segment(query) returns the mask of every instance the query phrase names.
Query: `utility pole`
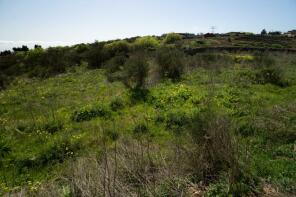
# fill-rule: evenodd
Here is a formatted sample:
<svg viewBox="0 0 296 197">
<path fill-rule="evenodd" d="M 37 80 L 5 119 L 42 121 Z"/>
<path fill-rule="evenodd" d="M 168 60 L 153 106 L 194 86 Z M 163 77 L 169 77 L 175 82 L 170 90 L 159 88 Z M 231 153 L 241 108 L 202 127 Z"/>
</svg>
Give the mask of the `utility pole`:
<svg viewBox="0 0 296 197">
<path fill-rule="evenodd" d="M 211 33 L 214 34 L 216 29 L 216 26 L 211 26 L 210 29 L 211 29 Z"/>
</svg>

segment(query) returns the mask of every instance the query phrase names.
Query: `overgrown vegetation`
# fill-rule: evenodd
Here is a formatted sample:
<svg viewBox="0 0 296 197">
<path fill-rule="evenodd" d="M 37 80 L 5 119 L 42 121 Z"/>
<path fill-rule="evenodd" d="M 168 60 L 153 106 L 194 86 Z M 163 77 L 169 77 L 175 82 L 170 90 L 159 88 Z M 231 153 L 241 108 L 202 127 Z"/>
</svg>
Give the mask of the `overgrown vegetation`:
<svg viewBox="0 0 296 197">
<path fill-rule="evenodd" d="M 0 194 L 8 196 L 176 196 L 292 196 L 296 194 L 296 165 L 295 160 L 296 126 L 296 54 L 277 52 L 211 52 L 187 53 L 183 46 L 193 41 L 173 32 L 162 37 L 146 37 L 78 45 L 71 47 L 43 49 L 37 46 L 34 50 L 17 51 L 0 57 L 3 81 L 7 86 L 0 94 Z"/>
</svg>

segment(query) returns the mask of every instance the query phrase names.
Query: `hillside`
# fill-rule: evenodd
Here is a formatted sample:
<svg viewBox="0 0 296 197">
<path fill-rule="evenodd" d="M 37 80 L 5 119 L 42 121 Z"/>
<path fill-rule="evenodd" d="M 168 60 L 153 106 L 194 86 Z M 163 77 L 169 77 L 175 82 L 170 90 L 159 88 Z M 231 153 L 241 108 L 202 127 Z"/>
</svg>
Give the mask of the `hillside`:
<svg viewBox="0 0 296 197">
<path fill-rule="evenodd" d="M 172 33 L 161 37 L 148 36 L 130 39 L 45 49 L 38 47 L 28 51 L 21 51 L 0 56 L 1 80 L 2 89 L 0 93 L 0 195 L 12 196 L 230 196 L 296 196 L 296 93 L 296 39 L 279 36 L 238 35 L 194 37 Z"/>
</svg>

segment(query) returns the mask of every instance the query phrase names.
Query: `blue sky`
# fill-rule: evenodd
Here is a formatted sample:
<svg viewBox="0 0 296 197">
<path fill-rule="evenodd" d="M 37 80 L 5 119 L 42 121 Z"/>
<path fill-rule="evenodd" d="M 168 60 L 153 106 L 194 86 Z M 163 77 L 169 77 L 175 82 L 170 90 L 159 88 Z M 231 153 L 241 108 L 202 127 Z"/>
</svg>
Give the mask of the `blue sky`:
<svg viewBox="0 0 296 197">
<path fill-rule="evenodd" d="M 211 26 L 217 26 L 216 32 L 245 31 L 259 33 L 264 27 L 269 31 L 273 30 L 288 31 L 286 30 L 296 29 L 296 0 L 0 0 L 0 50 L 24 44 L 31 46 L 36 42 L 45 46 L 54 45 L 63 45 L 84 42 L 92 42 L 95 40 L 105 40 L 135 36 L 140 35 L 160 35 L 167 32 L 193 32 L 191 33 L 209 32 Z"/>
</svg>

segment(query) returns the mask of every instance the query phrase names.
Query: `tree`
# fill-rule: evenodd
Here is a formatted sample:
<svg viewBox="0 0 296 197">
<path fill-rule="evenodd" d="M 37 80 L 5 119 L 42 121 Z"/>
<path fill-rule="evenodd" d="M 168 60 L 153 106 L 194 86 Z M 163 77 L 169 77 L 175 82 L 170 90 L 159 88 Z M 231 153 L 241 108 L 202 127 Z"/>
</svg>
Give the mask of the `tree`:
<svg viewBox="0 0 296 197">
<path fill-rule="evenodd" d="M 122 80 L 125 85 L 129 88 L 131 92 L 131 96 L 132 100 L 137 101 L 142 100 L 146 100 L 149 91 L 145 86 L 145 81 L 148 75 L 149 67 L 149 65 L 143 53 L 139 53 L 141 54 L 136 54 L 129 58 L 126 62 L 124 66 L 123 75 Z"/>
<path fill-rule="evenodd" d="M 24 52 L 29 51 L 29 48 L 25 45 L 21 46 L 23 47 L 14 47 L 13 50 L 15 52 Z"/>
<path fill-rule="evenodd" d="M 267 32 L 264 28 L 261 32 L 261 35 L 267 35 Z"/>
<path fill-rule="evenodd" d="M 143 56 L 143 54 L 138 54 L 129 58 L 126 62 L 124 66 L 124 71 L 125 73 L 123 82 L 128 88 L 135 89 L 144 89 L 145 87 L 145 80 L 148 74 L 148 68 L 149 66 L 146 60 Z"/>
<path fill-rule="evenodd" d="M 109 58 L 109 54 L 107 52 L 106 48 L 104 47 L 105 45 L 105 43 L 101 42 L 96 42 L 92 44 L 91 44 L 89 48 L 85 53 L 85 58 L 88 63 L 88 65 L 92 68 L 100 68 L 105 61 Z"/>
<path fill-rule="evenodd" d="M 43 47 L 40 45 L 35 44 L 34 47 L 34 49 L 41 48 Z"/>
<path fill-rule="evenodd" d="M 184 55 L 181 51 L 174 47 L 161 47 L 157 52 L 156 59 L 158 63 L 161 77 L 164 78 L 166 77 L 171 79 L 174 81 L 178 81 L 180 78 L 184 70 Z"/>
<path fill-rule="evenodd" d="M 10 50 L 6 50 L 1 52 L 0 51 L 0 56 L 6 56 L 11 54 L 11 51 Z"/>
</svg>

